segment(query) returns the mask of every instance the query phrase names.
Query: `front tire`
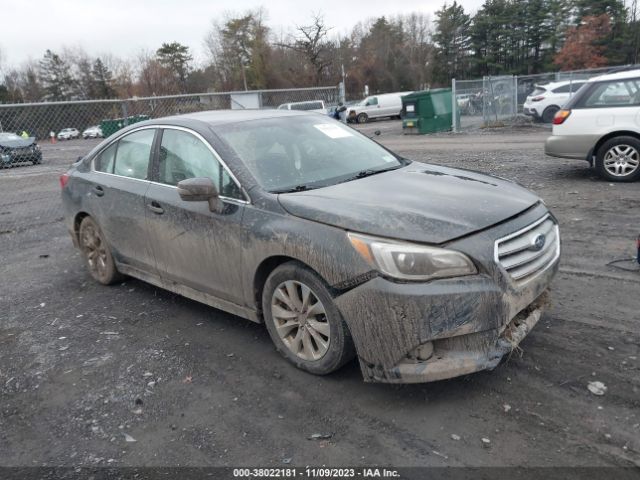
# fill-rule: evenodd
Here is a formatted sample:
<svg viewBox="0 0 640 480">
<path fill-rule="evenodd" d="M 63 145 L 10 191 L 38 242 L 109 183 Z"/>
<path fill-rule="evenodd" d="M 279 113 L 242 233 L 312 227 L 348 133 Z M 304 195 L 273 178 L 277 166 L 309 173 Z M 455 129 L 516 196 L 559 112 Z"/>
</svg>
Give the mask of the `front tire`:
<svg viewBox="0 0 640 480">
<path fill-rule="evenodd" d="M 324 375 L 334 372 L 356 356 L 351 335 L 324 282 L 317 274 L 301 264 L 292 261 L 284 264 L 275 269 L 267 279 L 262 296 L 262 305 L 266 327 L 277 351 L 298 368 L 317 375 Z"/>
<path fill-rule="evenodd" d="M 640 140 L 634 137 L 626 136 L 619 136 L 608 140 L 597 150 L 595 166 L 596 170 L 601 177 L 609 181 L 624 182 L 629 182 L 634 181 L 640 178 Z"/>
<path fill-rule="evenodd" d="M 82 221 L 80 225 L 78 238 L 81 251 L 84 257 L 90 274 L 95 280 L 104 285 L 110 285 L 121 281 L 123 277 L 117 270 L 116 266 L 108 245 L 101 230 L 95 221 L 91 217 L 87 216 Z"/>
<path fill-rule="evenodd" d="M 367 114 L 365 113 L 361 113 L 357 115 L 357 123 L 361 124 L 366 123 L 367 123 L 369 119 Z"/>
</svg>

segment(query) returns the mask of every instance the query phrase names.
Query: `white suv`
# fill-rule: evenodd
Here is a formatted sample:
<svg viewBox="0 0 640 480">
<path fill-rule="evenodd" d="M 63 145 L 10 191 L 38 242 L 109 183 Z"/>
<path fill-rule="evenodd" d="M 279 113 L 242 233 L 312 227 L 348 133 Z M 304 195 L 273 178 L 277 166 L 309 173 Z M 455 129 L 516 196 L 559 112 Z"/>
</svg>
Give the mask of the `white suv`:
<svg viewBox="0 0 640 480">
<path fill-rule="evenodd" d="M 584 85 L 585 80 L 575 80 L 573 81 L 562 81 L 550 83 L 543 85 L 536 85 L 533 92 L 526 98 L 523 108 L 523 113 L 533 117 L 546 123 L 551 123 L 555 115 L 570 98 L 576 92 Z"/>
<path fill-rule="evenodd" d="M 555 116 L 553 122 L 553 135 L 545 142 L 545 153 L 550 156 L 566 158 L 585 159 L 591 163 L 602 177 L 610 181 L 632 181 L 640 178 L 640 69 L 636 69 L 604 75 L 590 79 Z"/>
</svg>

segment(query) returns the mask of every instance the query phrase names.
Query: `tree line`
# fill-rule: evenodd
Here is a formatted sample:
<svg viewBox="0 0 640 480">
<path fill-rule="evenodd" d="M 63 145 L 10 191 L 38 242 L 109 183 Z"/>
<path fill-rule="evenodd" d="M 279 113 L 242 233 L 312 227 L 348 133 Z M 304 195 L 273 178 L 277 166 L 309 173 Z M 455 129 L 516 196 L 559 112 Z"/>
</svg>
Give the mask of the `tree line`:
<svg viewBox="0 0 640 480">
<path fill-rule="evenodd" d="M 360 97 L 366 84 L 371 92 L 413 90 L 449 84 L 451 79 L 479 78 L 485 75 L 525 74 L 635 63 L 640 62 L 640 14 L 637 0 L 486 0 L 477 12 L 471 14 L 458 2 L 446 3 L 431 17 L 422 13 L 374 18 L 356 23 L 348 34 L 337 35 L 321 14 L 314 14 L 306 23 L 281 33 L 269 26 L 265 8 L 229 15 L 213 22 L 204 39 L 208 59 L 196 65 L 189 47 L 176 42 L 162 44 L 156 51 L 144 51 L 129 60 L 110 55 L 92 57 L 80 48 L 64 48 L 62 52 L 47 50 L 39 61 L 29 61 L 17 67 L 3 69 L 0 56 L 0 102 L 22 102 L 120 98 L 215 91 L 304 87 L 336 84 L 344 79 L 349 97 Z"/>
</svg>

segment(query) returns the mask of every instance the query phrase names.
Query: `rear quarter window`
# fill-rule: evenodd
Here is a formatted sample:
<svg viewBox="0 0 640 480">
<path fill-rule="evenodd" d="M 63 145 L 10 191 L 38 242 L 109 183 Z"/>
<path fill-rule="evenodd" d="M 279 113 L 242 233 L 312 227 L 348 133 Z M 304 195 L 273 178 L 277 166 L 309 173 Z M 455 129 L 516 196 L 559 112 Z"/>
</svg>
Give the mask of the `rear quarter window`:
<svg viewBox="0 0 640 480">
<path fill-rule="evenodd" d="M 584 83 L 580 82 L 582 83 L 573 83 L 562 86 L 557 88 L 552 91 L 555 93 L 573 93 L 577 92 Z"/>
</svg>

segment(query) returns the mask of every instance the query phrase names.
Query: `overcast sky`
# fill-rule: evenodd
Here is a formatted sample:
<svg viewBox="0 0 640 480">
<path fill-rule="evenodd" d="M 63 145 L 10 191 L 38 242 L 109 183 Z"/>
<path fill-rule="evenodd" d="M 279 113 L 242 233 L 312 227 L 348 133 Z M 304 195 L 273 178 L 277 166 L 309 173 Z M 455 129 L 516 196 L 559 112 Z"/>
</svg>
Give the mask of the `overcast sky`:
<svg viewBox="0 0 640 480">
<path fill-rule="evenodd" d="M 47 48 L 59 51 L 62 46 L 82 46 L 91 56 L 110 52 L 121 57 L 131 57 L 142 49 L 156 50 L 163 42 L 177 41 L 190 47 L 198 60 L 204 57 L 203 40 L 212 19 L 221 18 L 225 12 L 240 12 L 260 6 L 260 2 L 249 0 L 41 0 L 31 3 L 2 0 L 1 13 L 3 20 L 0 29 L 0 48 L 5 65 L 17 65 L 30 58 L 39 60 Z M 338 33 L 348 32 L 355 23 L 368 18 L 416 11 L 431 14 L 443 4 L 445 0 L 326 0 L 311 2 L 296 0 L 272 0 L 264 3 L 268 14 L 268 24 L 275 32 L 286 31 L 298 24 L 305 24 L 313 12 L 322 12 L 328 25 Z M 483 0 L 459 0 L 467 10 L 474 11 L 482 4 Z"/>
</svg>

